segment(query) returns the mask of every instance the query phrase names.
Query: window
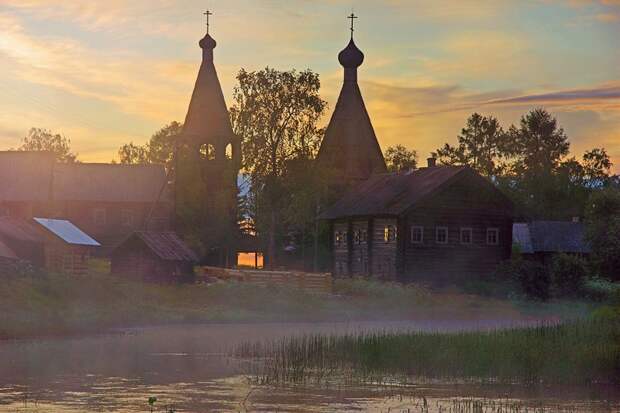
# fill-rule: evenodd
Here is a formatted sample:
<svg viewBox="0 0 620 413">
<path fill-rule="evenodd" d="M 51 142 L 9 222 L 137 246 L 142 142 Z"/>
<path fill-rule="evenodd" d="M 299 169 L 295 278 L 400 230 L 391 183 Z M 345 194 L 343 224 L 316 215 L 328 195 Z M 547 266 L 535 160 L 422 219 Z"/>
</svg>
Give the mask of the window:
<svg viewBox="0 0 620 413">
<path fill-rule="evenodd" d="M 448 242 L 448 228 L 446 227 L 437 227 L 436 230 L 436 243 L 441 244 L 447 244 Z"/>
<path fill-rule="evenodd" d="M 335 231 L 334 242 L 336 247 L 346 246 L 347 244 L 347 232 L 345 231 L 337 231 L 336 233 Z"/>
<path fill-rule="evenodd" d="M 472 228 L 461 228 L 460 231 L 460 240 L 461 244 L 472 244 Z"/>
<path fill-rule="evenodd" d="M 415 244 L 419 244 L 423 243 L 423 233 L 424 228 L 421 226 L 412 226 L 411 229 L 411 243 Z"/>
<path fill-rule="evenodd" d="M 122 210 L 121 211 L 121 225 L 124 226 L 129 227 L 133 227 L 134 225 L 134 211 L 128 209 L 124 209 Z"/>
<path fill-rule="evenodd" d="M 106 223 L 106 210 L 103 208 L 97 208 L 93 210 L 93 221 L 95 225 L 105 225 Z"/>
<path fill-rule="evenodd" d="M 394 241 L 397 239 L 397 231 L 396 226 L 392 225 L 386 225 L 384 228 L 384 242 L 387 243 Z"/>
<path fill-rule="evenodd" d="M 367 230 L 361 230 L 360 233 L 360 239 L 361 243 L 366 243 L 367 241 Z"/>
<path fill-rule="evenodd" d="M 355 245 L 359 245 L 361 242 L 361 231 L 359 230 L 355 230 L 353 234 L 354 242 Z"/>
<path fill-rule="evenodd" d="M 213 144 L 202 144 L 199 149 L 199 152 L 202 159 L 209 160 L 214 160 L 216 156 L 216 152 L 215 148 Z"/>
<path fill-rule="evenodd" d="M 227 160 L 232 160 L 234 155 L 233 151 L 233 147 L 230 143 L 226 146 L 225 151 L 225 155 Z"/>
<path fill-rule="evenodd" d="M 499 243 L 499 229 L 497 228 L 488 228 L 487 231 L 487 244 L 490 245 L 498 245 Z"/>
</svg>

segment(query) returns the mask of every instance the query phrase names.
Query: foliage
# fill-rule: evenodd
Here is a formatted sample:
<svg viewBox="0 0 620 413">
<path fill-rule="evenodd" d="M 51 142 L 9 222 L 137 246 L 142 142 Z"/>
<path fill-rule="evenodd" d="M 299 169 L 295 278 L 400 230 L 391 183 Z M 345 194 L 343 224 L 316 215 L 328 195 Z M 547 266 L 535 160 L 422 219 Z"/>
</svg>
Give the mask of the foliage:
<svg viewBox="0 0 620 413">
<path fill-rule="evenodd" d="M 20 151 L 45 151 L 53 153 L 57 162 L 69 163 L 77 161 L 77 155 L 71 151 L 71 140 L 61 134 L 55 134 L 49 130 L 38 128 L 31 128 L 29 131 L 27 136 L 22 139 L 22 144 L 16 149 Z"/>
<path fill-rule="evenodd" d="M 511 286 L 515 286 L 512 291 L 518 290 L 527 297 L 531 299 L 544 301 L 550 298 L 551 294 L 551 279 L 550 274 L 545 266 L 537 262 L 520 259 L 513 259 L 502 262 L 496 270 L 494 276 L 495 282 L 506 283 Z"/>
<path fill-rule="evenodd" d="M 524 115 L 517 126 L 511 125 L 506 133 L 495 118 L 475 113 L 468 118 L 466 126 L 458 137 L 458 146 L 453 146 L 447 143 L 435 152 L 440 163 L 452 165 L 468 165 L 489 178 L 514 201 L 516 208 L 516 214 L 519 219 L 549 219 L 564 220 L 583 215 L 587 199 L 592 192 L 611 185 L 618 179 L 610 176 L 612 164 L 605 148 L 595 148 L 585 152 L 580 160 L 569 156 L 570 147 L 567 135 L 548 111 L 538 108 Z"/>
<path fill-rule="evenodd" d="M 119 148 L 118 153 L 121 164 L 165 164 L 169 169 L 173 167 L 172 163 L 174 154 L 176 138 L 181 134 L 184 124 L 174 121 L 154 133 L 146 144 L 142 145 L 137 145 L 132 142 L 123 145 Z"/>
<path fill-rule="evenodd" d="M 559 254 L 553 257 L 550 271 L 554 292 L 559 296 L 578 296 L 583 292 L 584 288 L 585 279 L 588 273 L 586 265 L 583 259 L 575 256 L 564 254 Z"/>
<path fill-rule="evenodd" d="M 418 156 L 417 151 L 408 149 L 404 146 L 399 144 L 394 146 L 388 147 L 385 152 L 385 160 L 389 172 L 398 172 L 416 169 Z"/>
<path fill-rule="evenodd" d="M 237 347 L 236 356 L 267 360 L 256 372 L 258 381 L 267 384 L 282 384 L 315 382 L 322 383 L 406 383 L 423 378 L 447 380 L 470 380 L 507 383 L 585 384 L 593 382 L 620 383 L 620 347 L 615 343 L 620 335 L 620 323 L 618 319 L 598 319 L 558 325 L 546 325 L 505 330 L 448 333 L 411 331 L 401 332 L 357 333 L 340 335 L 310 335 L 289 337 L 265 344 L 247 343 Z"/>
<path fill-rule="evenodd" d="M 137 145 L 132 142 L 123 145 L 118 149 L 118 154 L 121 164 L 145 164 L 149 163 L 148 152 L 147 146 L 143 146 Z"/>
<path fill-rule="evenodd" d="M 468 118 L 466 127 L 462 129 L 461 133 L 458 137 L 458 146 L 453 146 L 447 143 L 435 153 L 441 163 L 448 165 L 468 165 L 483 175 L 490 177 L 500 174 L 505 167 L 502 165 L 503 159 L 506 155 L 506 143 L 505 134 L 497 119 L 491 116 L 488 117 L 475 113 Z"/>
<path fill-rule="evenodd" d="M 238 83 L 233 92 L 234 105 L 229 109 L 234 132 L 242 138 L 243 166 L 251 182 L 251 189 L 248 198 L 251 215 L 258 233 L 268 244 L 269 265 L 274 265 L 277 246 L 283 244 L 289 232 L 285 223 L 295 221 L 305 228 L 308 219 L 316 213 L 311 201 L 303 217 L 299 217 L 298 210 L 294 210 L 296 217 L 287 217 L 288 206 L 300 199 L 307 201 L 307 194 L 294 194 L 298 191 L 306 191 L 314 185 L 308 186 L 308 179 L 312 180 L 312 173 L 308 170 L 309 162 L 317 153 L 323 132 L 317 125 L 326 107 L 326 102 L 319 97 L 320 82 L 318 74 L 309 71 L 279 71 L 268 67 L 262 70 L 249 72 L 243 69 L 237 75 Z M 294 173 L 303 164 L 304 174 Z"/>
<path fill-rule="evenodd" d="M 586 213 L 587 237 L 590 243 L 592 250 L 592 260 L 595 267 L 599 274 L 613 280 L 620 281 L 620 189 L 614 188 L 608 188 L 593 193 L 588 202 Z"/>
</svg>

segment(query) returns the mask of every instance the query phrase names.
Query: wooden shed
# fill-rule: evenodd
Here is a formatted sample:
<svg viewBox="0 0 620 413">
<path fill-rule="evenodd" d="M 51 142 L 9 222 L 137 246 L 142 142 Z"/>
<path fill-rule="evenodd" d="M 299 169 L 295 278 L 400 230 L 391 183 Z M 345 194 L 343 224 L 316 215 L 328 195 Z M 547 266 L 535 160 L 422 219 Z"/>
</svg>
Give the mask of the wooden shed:
<svg viewBox="0 0 620 413">
<path fill-rule="evenodd" d="M 528 223 L 514 223 L 513 228 L 513 244 L 519 247 L 521 253 L 524 258 L 534 260 L 546 265 L 551 264 L 554 256 L 561 253 L 583 257 L 588 257 L 591 252 L 591 248 L 587 241 L 585 233 L 585 227 L 581 222 L 561 221 L 533 221 Z"/>
<path fill-rule="evenodd" d="M 193 278 L 193 267 L 198 261 L 197 255 L 173 232 L 141 231 L 136 231 L 115 247 L 112 251 L 111 256 L 112 260 L 111 267 L 112 274 L 126 276 L 147 281 L 187 281 Z"/>
<path fill-rule="evenodd" d="M 96 249 L 101 246 L 98 242 L 69 221 L 65 220 L 44 218 L 34 218 L 34 222 L 40 231 L 44 239 L 45 247 L 45 267 L 49 270 L 56 272 L 60 272 L 71 275 L 83 275 L 87 274 L 89 270 L 88 263 L 91 256 Z"/>
<path fill-rule="evenodd" d="M 66 273 L 72 275 L 85 275 L 88 271 L 88 261 L 93 252 L 100 244 L 69 221 L 45 218 L 23 219 L 11 217 L 0 217 L 0 241 L 4 247 L 0 249 L 2 256 L 28 262 L 36 267 L 45 268 L 50 271 Z"/>
</svg>

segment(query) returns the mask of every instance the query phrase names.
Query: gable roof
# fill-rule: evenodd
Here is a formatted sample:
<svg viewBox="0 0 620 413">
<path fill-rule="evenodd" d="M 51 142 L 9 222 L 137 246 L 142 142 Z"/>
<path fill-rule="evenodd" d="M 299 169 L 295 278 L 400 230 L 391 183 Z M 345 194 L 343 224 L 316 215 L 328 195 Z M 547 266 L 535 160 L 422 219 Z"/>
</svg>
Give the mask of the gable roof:
<svg viewBox="0 0 620 413">
<path fill-rule="evenodd" d="M 123 249 L 128 241 L 136 238 L 140 240 L 154 253 L 160 258 L 164 260 L 197 262 L 199 260 L 197 255 L 191 250 L 183 240 L 181 240 L 175 232 L 167 231 L 160 232 L 158 231 L 136 231 L 122 241 L 113 251 Z"/>
<path fill-rule="evenodd" d="M 48 231 L 66 243 L 71 245 L 92 246 L 100 246 L 99 243 L 68 220 L 41 218 L 34 218 L 34 221 Z"/>
<path fill-rule="evenodd" d="M 54 156 L 49 152 L 0 151 L 0 181 L 3 183 L 0 186 L 0 200 L 11 201 L 46 201 L 50 199 L 50 193 L 52 181 L 52 176 L 51 172 L 54 164 Z"/>
<path fill-rule="evenodd" d="M 24 202 L 71 201 L 130 202 L 155 202 L 162 188 L 164 189 L 160 202 L 166 202 L 170 194 L 166 189 L 167 177 L 164 165 L 132 165 L 89 163 L 56 163 L 52 154 L 48 152 L 26 151 L 5 151 L 0 153 L 0 201 Z"/>
<path fill-rule="evenodd" d="M 393 173 L 376 175 L 356 186 L 342 198 L 320 215 L 320 219 L 333 219 L 343 217 L 380 215 L 399 215 L 419 201 L 437 191 L 457 177 L 471 171 L 469 167 L 437 166 L 403 173 Z"/>
<path fill-rule="evenodd" d="M 129 202 L 155 202 L 160 192 L 164 187 L 164 192 L 160 201 L 165 201 L 168 194 L 166 190 L 167 176 L 163 165 L 132 165 L 89 163 L 74 163 L 72 164 L 56 164 L 54 169 L 53 196 L 54 200 L 71 201 Z"/>
<path fill-rule="evenodd" d="M 523 253 L 550 252 L 581 253 L 590 253 L 591 249 L 585 238 L 585 228 L 583 224 L 579 222 L 563 221 L 534 221 L 530 223 L 517 223 L 513 224 L 513 242 L 521 247 Z"/>
</svg>

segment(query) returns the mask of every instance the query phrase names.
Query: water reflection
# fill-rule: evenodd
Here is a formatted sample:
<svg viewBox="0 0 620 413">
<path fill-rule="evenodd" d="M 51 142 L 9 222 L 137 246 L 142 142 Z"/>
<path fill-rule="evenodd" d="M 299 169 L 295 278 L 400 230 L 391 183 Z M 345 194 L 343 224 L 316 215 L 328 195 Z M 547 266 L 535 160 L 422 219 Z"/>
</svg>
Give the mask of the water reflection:
<svg viewBox="0 0 620 413">
<path fill-rule="evenodd" d="M 496 412 L 500 402 L 507 408 L 518 398 L 520 405 L 548 409 L 544 411 L 620 411 L 617 389 L 600 387 L 584 389 L 510 388 L 495 386 L 453 386 L 438 384 L 405 388 L 370 387 L 348 388 L 271 388 L 254 386 L 244 375 L 244 365 L 225 356 L 229 349 L 243 341 L 268 340 L 283 336 L 310 333 L 349 333 L 361 330 L 458 330 L 502 327 L 514 321 L 485 320 L 467 323 L 407 322 L 264 324 L 238 324 L 164 327 L 122 331 L 113 334 L 76 338 L 5 342 L 0 344 L 0 412 L 148 412 L 147 397 L 157 396 L 156 411 L 163 411 L 166 406 L 173 406 L 178 412 L 271 411 L 311 412 L 372 411 L 411 412 L 426 408 L 430 411 L 456 411 L 458 403 L 474 403 L 462 397 L 476 397 L 488 410 Z"/>
</svg>

